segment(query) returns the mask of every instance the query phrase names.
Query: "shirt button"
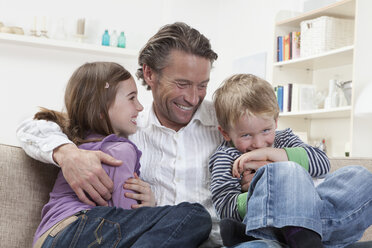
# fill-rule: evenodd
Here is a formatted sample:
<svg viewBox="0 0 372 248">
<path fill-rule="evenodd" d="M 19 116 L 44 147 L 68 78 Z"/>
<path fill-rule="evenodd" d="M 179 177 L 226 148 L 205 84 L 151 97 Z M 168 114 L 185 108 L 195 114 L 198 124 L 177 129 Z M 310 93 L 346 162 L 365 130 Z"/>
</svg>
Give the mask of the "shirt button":
<svg viewBox="0 0 372 248">
<path fill-rule="evenodd" d="M 180 179 L 178 177 L 174 180 L 178 183 L 180 182 Z"/>
<path fill-rule="evenodd" d="M 178 137 L 178 134 L 177 132 L 174 136 L 177 140 Z"/>
<path fill-rule="evenodd" d="M 177 160 L 182 160 L 181 156 L 179 156 L 178 155 Z"/>
</svg>

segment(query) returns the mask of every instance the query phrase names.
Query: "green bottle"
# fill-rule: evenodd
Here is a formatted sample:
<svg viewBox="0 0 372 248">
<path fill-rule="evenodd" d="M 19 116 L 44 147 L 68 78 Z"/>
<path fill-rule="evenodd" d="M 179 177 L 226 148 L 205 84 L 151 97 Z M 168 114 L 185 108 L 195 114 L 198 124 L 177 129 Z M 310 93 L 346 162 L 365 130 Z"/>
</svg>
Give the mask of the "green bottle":
<svg viewBox="0 0 372 248">
<path fill-rule="evenodd" d="M 110 44 L 110 37 L 108 33 L 108 30 L 106 29 L 102 37 L 102 45 L 105 46 L 109 46 Z"/>
<path fill-rule="evenodd" d="M 125 48 L 126 46 L 126 40 L 125 33 L 123 32 L 121 32 L 120 37 L 119 35 L 117 47 Z"/>
</svg>

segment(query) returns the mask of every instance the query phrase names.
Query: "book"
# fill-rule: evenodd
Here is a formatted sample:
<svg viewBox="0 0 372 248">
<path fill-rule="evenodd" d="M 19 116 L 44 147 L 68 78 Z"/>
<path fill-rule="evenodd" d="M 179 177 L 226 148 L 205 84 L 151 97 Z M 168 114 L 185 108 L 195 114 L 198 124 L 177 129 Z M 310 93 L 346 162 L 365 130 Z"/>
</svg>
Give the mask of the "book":
<svg viewBox="0 0 372 248">
<path fill-rule="evenodd" d="M 287 107 L 287 111 L 290 112 L 292 111 L 292 94 L 293 84 L 291 83 L 289 83 L 287 87 L 288 91 L 288 100 Z"/>
<path fill-rule="evenodd" d="M 283 39 L 284 39 L 283 42 L 283 61 L 285 61 L 289 60 L 290 52 L 290 43 L 289 34 L 287 35 L 285 35 Z"/>
<path fill-rule="evenodd" d="M 301 33 L 299 32 L 292 32 L 292 44 L 291 48 L 292 54 L 292 59 L 295 59 L 300 57 L 300 39 Z"/>
<path fill-rule="evenodd" d="M 283 61 L 283 38 L 282 36 L 278 36 L 277 39 L 277 62 Z"/>
<path fill-rule="evenodd" d="M 290 32 L 289 35 L 289 58 L 291 61 L 292 57 L 292 33 L 294 32 Z"/>
<path fill-rule="evenodd" d="M 280 112 L 283 112 L 283 86 L 278 85 L 277 88 L 277 99 Z"/>
<path fill-rule="evenodd" d="M 288 97 L 289 99 L 288 92 L 288 84 L 284 84 L 286 85 L 283 85 L 283 111 L 281 112 L 288 112 Z"/>
<path fill-rule="evenodd" d="M 300 85 L 295 83 L 293 83 L 292 85 L 292 89 L 291 106 L 291 112 L 298 112 L 299 110 L 299 91 Z"/>
</svg>

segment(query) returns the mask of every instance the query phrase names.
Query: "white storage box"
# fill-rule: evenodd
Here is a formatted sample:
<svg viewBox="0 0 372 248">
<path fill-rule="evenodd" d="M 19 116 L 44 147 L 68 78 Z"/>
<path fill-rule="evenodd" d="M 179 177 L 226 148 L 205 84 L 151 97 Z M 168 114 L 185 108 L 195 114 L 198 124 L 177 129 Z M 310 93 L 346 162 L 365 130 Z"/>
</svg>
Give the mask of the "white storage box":
<svg viewBox="0 0 372 248">
<path fill-rule="evenodd" d="M 345 19 L 326 16 L 322 16 L 311 20 L 301 21 L 301 46 L 300 51 L 301 57 L 309 56 L 321 53 L 330 50 L 354 44 L 353 43 L 354 29 L 354 20 L 350 19 Z"/>
</svg>

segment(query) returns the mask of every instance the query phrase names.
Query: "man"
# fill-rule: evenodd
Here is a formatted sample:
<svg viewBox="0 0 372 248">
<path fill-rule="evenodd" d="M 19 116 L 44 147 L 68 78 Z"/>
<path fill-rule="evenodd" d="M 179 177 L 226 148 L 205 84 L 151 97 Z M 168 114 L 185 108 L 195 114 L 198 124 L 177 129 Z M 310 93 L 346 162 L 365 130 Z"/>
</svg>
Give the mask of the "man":
<svg viewBox="0 0 372 248">
<path fill-rule="evenodd" d="M 163 27 L 150 39 L 141 51 L 139 57 L 139 67 L 137 75 L 152 92 L 153 96 L 153 105 L 138 118 L 138 132 L 129 138 L 144 152 L 141 158 L 142 172 L 142 178 L 151 185 L 158 205 L 172 205 L 183 201 L 198 202 L 208 209 L 211 214 L 214 225 L 208 245 L 213 247 L 221 244 L 215 212 L 213 208 L 209 187 L 208 159 L 222 139 L 218 132 L 214 110 L 212 104 L 208 102 L 203 102 L 209 80 L 210 72 L 213 62 L 217 59 L 217 55 L 211 48 L 210 41 L 196 30 L 183 23 L 175 23 Z M 81 201 L 90 204 L 106 205 L 106 200 L 111 199 L 112 183 L 101 167 L 101 161 L 114 165 L 120 165 L 122 161 L 117 161 L 103 153 L 80 150 L 68 140 L 55 123 L 33 120 L 24 122 L 17 130 L 17 134 L 22 146 L 29 155 L 44 162 L 58 164 L 61 168 L 64 176 Z M 149 190 L 145 183 L 138 182 L 125 185 L 128 189 L 134 190 L 140 193 L 131 195 L 133 199 L 141 200 L 148 195 Z"/>
</svg>

